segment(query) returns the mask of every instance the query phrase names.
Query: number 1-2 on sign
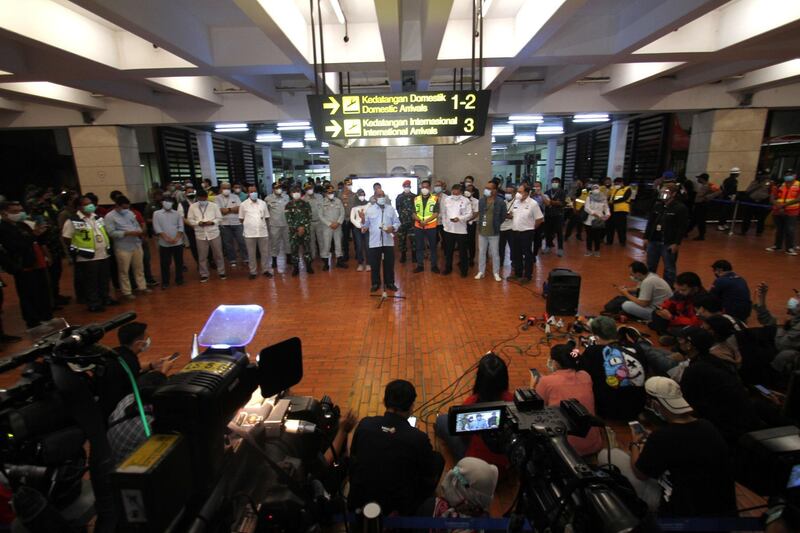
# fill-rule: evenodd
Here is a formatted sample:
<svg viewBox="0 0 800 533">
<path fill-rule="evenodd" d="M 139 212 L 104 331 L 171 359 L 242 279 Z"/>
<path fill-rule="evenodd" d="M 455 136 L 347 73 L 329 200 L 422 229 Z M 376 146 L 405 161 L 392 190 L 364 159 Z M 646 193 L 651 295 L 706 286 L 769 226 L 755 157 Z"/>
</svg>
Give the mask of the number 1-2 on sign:
<svg viewBox="0 0 800 533">
<path fill-rule="evenodd" d="M 466 109 L 470 110 L 474 110 L 477 97 L 474 93 L 469 93 L 465 95 L 464 100 L 459 101 L 459 94 L 454 94 L 451 98 L 453 101 L 453 108 L 457 110 L 460 106 Z"/>
</svg>

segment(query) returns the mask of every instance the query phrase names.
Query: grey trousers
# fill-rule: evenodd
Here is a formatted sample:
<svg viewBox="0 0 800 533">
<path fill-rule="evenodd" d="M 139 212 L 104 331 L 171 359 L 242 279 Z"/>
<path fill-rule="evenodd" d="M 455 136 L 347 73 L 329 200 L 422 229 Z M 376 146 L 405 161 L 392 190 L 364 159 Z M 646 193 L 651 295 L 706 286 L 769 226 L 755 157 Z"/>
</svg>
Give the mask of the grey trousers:
<svg viewBox="0 0 800 533">
<path fill-rule="evenodd" d="M 289 255 L 291 252 L 289 240 L 289 230 L 288 226 L 275 226 L 269 225 L 269 237 L 271 245 L 273 257 L 278 257 L 282 255 Z"/>
<path fill-rule="evenodd" d="M 492 259 L 493 274 L 499 274 L 500 270 L 499 243 L 499 235 L 489 236 L 478 235 L 479 247 L 479 266 L 478 271 L 485 274 L 486 264 L 487 247 Z"/>
<path fill-rule="evenodd" d="M 324 258 L 323 251 L 325 248 L 324 236 L 325 224 L 318 222 L 314 222 L 311 226 L 310 243 L 312 259 L 314 259 L 318 256 Z M 330 242 L 327 242 L 328 251 L 330 247 Z"/>
<path fill-rule="evenodd" d="M 211 240 L 197 239 L 199 271 L 201 278 L 206 278 L 209 276 L 208 263 L 208 254 L 210 249 L 213 255 L 217 270 L 220 275 L 225 275 L 225 262 L 222 247 L 222 239 L 221 236 Z"/>
<path fill-rule="evenodd" d="M 337 227 L 335 230 L 326 225 L 322 225 L 322 243 L 323 245 L 320 252 L 320 256 L 325 259 L 330 258 L 330 245 L 332 238 L 334 242 L 335 254 L 337 258 L 342 257 L 342 226 Z"/>
<path fill-rule="evenodd" d="M 260 254 L 260 272 L 262 274 L 271 270 L 271 262 L 269 242 L 269 237 L 244 237 L 248 255 L 249 270 L 251 275 L 259 273 L 256 265 L 257 259 L 257 249 Z"/>
</svg>

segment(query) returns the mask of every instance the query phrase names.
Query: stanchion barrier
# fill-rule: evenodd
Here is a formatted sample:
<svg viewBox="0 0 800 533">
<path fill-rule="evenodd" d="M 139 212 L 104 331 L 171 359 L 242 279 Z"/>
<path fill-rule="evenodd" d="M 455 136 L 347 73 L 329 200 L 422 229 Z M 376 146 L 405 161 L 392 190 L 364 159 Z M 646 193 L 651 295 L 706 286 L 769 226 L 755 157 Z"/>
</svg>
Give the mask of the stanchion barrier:
<svg viewBox="0 0 800 533">
<path fill-rule="evenodd" d="M 769 204 L 763 204 L 751 202 L 736 201 L 720 199 L 710 199 L 711 202 L 726 204 L 734 204 L 734 209 L 730 227 L 728 235 L 730 236 L 734 234 L 734 229 L 736 218 L 738 211 L 740 205 L 752 207 L 764 208 L 771 209 L 773 205 Z"/>
</svg>

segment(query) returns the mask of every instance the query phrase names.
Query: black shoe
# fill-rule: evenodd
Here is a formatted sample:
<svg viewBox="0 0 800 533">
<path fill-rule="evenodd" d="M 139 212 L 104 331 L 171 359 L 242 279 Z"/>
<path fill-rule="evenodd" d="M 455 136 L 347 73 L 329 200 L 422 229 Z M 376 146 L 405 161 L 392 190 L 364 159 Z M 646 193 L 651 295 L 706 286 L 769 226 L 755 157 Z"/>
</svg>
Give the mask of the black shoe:
<svg viewBox="0 0 800 533">
<path fill-rule="evenodd" d="M 294 277 L 298 276 L 300 271 L 298 266 L 295 266 L 292 271 L 292 276 Z"/>
<path fill-rule="evenodd" d="M 508 281 L 516 281 L 520 279 L 520 276 L 518 276 L 514 274 L 507 276 L 506 279 Z"/>
<path fill-rule="evenodd" d="M 439 270 L 438 266 L 433 266 L 431 269 L 432 272 L 438 274 L 440 273 L 440 268 Z"/>
<path fill-rule="evenodd" d="M 467 277 L 468 273 L 467 271 L 461 271 L 460 274 L 462 278 Z"/>
<path fill-rule="evenodd" d="M 184 280 L 181 279 L 181 280 L 176 281 L 176 286 L 180 286 L 184 285 Z"/>
<path fill-rule="evenodd" d="M 154 279 L 152 279 L 146 281 L 147 286 L 153 286 L 158 285 L 158 281 Z"/>
<path fill-rule="evenodd" d="M 103 303 L 103 306 L 115 306 L 120 305 L 120 302 L 117 300 L 109 298 L 110 299 L 106 299 Z"/>
<path fill-rule="evenodd" d="M 336 268 L 339 268 L 344 269 L 348 268 L 346 261 L 341 258 L 339 258 L 336 263 Z"/>
<path fill-rule="evenodd" d="M 702 236 L 698 236 L 693 239 L 695 241 L 703 241 L 706 239 Z"/>
<path fill-rule="evenodd" d="M 520 280 L 520 284 L 525 285 L 531 283 L 532 279 L 527 277 L 525 277 Z"/>
<path fill-rule="evenodd" d="M 70 303 L 71 299 L 69 296 L 57 295 L 54 300 L 55 304 L 58 305 L 66 305 Z"/>
<path fill-rule="evenodd" d="M 169 284 L 162 284 L 161 287 L 162 290 L 165 290 L 169 288 Z"/>
<path fill-rule="evenodd" d="M 402 264 L 406 262 L 406 253 L 404 252 L 402 252 L 401 255 L 399 262 Z"/>
<path fill-rule="evenodd" d="M 420 266 L 417 266 L 413 272 L 414 273 L 419 273 L 424 272 L 424 267 Z"/>
<path fill-rule="evenodd" d="M 446 268 L 440 273 L 443 275 L 449 275 L 452 271 L 452 269 L 450 268 Z"/>
<path fill-rule="evenodd" d="M 257 275 L 255 274 L 249 274 L 249 279 L 251 280 L 256 279 Z"/>
<path fill-rule="evenodd" d="M 272 268 L 277 268 L 277 257 L 273 257 L 272 260 Z"/>
<path fill-rule="evenodd" d="M 314 274 L 314 270 L 312 266 L 310 264 L 308 265 L 306 270 L 308 274 Z"/>
<path fill-rule="evenodd" d="M 20 337 L 11 335 L 4 334 L 0 335 L 0 343 L 11 343 L 20 341 L 23 339 Z"/>
<path fill-rule="evenodd" d="M 89 312 L 94 313 L 99 313 L 105 311 L 105 307 L 103 306 L 90 306 L 88 309 Z"/>
<path fill-rule="evenodd" d="M 268 278 L 272 278 L 274 277 L 272 273 L 268 271 L 265 271 L 262 275 Z"/>
<path fill-rule="evenodd" d="M 322 270 L 324 271 L 328 271 L 330 270 L 330 266 L 328 261 L 325 261 L 323 264 Z"/>
<path fill-rule="evenodd" d="M 397 292 L 399 290 L 397 286 L 394 284 L 387 284 L 389 285 L 385 285 L 385 289 L 389 291 Z"/>
<path fill-rule="evenodd" d="M 371 286 L 370 291 L 370 292 L 374 292 L 378 291 L 379 287 L 379 285 L 375 284 Z"/>
</svg>

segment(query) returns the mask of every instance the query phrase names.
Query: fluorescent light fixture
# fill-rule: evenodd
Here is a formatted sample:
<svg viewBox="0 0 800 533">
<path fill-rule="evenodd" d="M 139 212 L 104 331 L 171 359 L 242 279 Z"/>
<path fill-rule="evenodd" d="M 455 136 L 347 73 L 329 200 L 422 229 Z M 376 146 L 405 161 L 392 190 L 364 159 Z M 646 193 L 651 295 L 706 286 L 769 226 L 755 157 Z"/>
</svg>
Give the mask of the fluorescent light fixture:
<svg viewBox="0 0 800 533">
<path fill-rule="evenodd" d="M 345 17 L 340 4 L 339 0 L 329 0 L 332 8 L 335 14 L 337 19 L 340 24 L 345 24 Z"/>
<path fill-rule="evenodd" d="M 325 152 L 323 151 L 309 151 L 308 154 L 311 155 L 325 155 Z"/>
<path fill-rule="evenodd" d="M 316 141 L 315 133 L 311 130 L 307 130 L 305 134 L 304 139 L 306 141 Z"/>
<path fill-rule="evenodd" d="M 293 131 L 310 130 L 311 126 L 307 125 L 303 126 L 304 125 L 297 125 L 293 126 L 278 126 L 277 129 L 279 131 Z"/>
<path fill-rule="evenodd" d="M 10 72 L 0 70 L 0 76 L 5 75 L 12 75 L 12 73 Z"/>
<path fill-rule="evenodd" d="M 284 141 L 282 144 L 282 149 L 300 149 L 304 148 L 304 143 L 301 141 Z"/>
<path fill-rule="evenodd" d="M 539 135 L 556 135 L 563 134 L 564 130 L 562 125 L 541 125 L 537 127 L 536 134 Z"/>
<path fill-rule="evenodd" d="M 537 137 L 533 134 L 519 134 L 514 137 L 514 141 L 517 143 L 526 143 L 535 142 Z"/>
<path fill-rule="evenodd" d="M 256 142 L 265 143 L 282 142 L 282 138 L 280 134 L 270 133 L 264 133 L 262 134 L 258 134 L 256 138 Z"/>
<path fill-rule="evenodd" d="M 495 124 L 492 128 L 492 136 L 509 136 L 514 135 L 514 126 L 510 124 Z"/>
<path fill-rule="evenodd" d="M 244 123 L 230 123 L 228 124 L 216 124 L 215 127 L 216 130 L 244 129 L 246 130 L 248 128 L 248 124 Z"/>
<path fill-rule="evenodd" d="M 283 128 L 295 128 L 306 129 L 310 127 L 310 123 L 307 121 L 293 121 L 289 122 L 278 122 L 277 125 L 278 129 Z"/>
<path fill-rule="evenodd" d="M 575 114 L 573 117 L 573 122 L 580 123 L 602 122 L 606 122 L 610 120 L 609 115 L 604 113 L 590 113 L 586 114 Z"/>
<path fill-rule="evenodd" d="M 509 118 L 509 124 L 541 124 L 544 120 L 542 115 L 510 115 Z"/>
<path fill-rule="evenodd" d="M 325 142 L 322 142 L 321 145 L 322 148 L 327 148 L 329 147 L 329 143 Z"/>
<path fill-rule="evenodd" d="M 482 1 L 482 5 L 481 12 L 484 18 L 487 14 L 492 4 L 492 0 L 484 0 Z"/>
<path fill-rule="evenodd" d="M 249 128 L 245 127 L 241 127 L 243 128 L 215 128 L 215 132 L 223 133 L 236 132 L 244 132 L 249 131 Z"/>
<path fill-rule="evenodd" d="M 492 145 L 492 150 L 504 150 L 508 147 L 505 145 Z"/>
</svg>

